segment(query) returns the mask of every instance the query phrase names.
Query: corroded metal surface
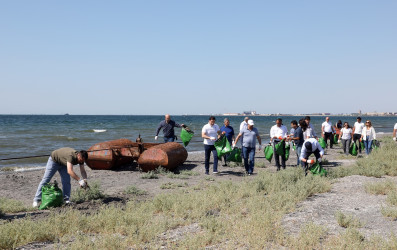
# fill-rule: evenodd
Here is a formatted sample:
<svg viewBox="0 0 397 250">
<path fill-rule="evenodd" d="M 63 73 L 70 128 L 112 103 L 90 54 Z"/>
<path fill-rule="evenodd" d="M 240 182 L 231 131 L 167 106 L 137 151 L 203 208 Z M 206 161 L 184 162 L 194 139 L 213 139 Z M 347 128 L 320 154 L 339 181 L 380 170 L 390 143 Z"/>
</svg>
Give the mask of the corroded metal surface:
<svg viewBox="0 0 397 250">
<path fill-rule="evenodd" d="M 143 171 L 150 171 L 155 169 L 160 166 L 170 170 L 182 164 L 186 161 L 188 154 L 186 150 L 183 146 L 178 143 L 174 142 L 167 143 L 161 144 L 153 146 L 143 152 L 138 159 L 138 163 L 140 167 Z"/>
</svg>

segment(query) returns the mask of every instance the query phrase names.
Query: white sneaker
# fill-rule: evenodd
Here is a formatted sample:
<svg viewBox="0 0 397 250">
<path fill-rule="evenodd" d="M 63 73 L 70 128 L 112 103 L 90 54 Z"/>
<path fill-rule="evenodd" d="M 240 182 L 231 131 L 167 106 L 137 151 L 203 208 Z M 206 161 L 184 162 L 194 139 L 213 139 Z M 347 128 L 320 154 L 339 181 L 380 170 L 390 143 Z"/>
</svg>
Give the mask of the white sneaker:
<svg viewBox="0 0 397 250">
<path fill-rule="evenodd" d="M 33 208 L 37 208 L 38 206 L 38 202 L 36 201 L 34 201 L 32 205 Z"/>
<path fill-rule="evenodd" d="M 214 171 L 213 174 L 218 174 L 218 172 L 216 171 Z"/>
</svg>

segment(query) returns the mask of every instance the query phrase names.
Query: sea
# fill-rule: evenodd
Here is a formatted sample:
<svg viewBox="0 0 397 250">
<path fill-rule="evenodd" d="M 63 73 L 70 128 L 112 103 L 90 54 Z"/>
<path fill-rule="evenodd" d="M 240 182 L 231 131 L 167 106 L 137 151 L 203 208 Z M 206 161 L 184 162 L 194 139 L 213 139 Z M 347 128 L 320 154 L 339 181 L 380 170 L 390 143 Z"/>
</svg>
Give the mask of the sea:
<svg viewBox="0 0 397 250">
<path fill-rule="evenodd" d="M 145 115 L 0 115 L 0 168 L 9 167 L 17 167 L 17 171 L 24 171 L 44 168 L 50 154 L 53 150 L 63 147 L 71 147 L 77 150 L 86 150 L 96 143 L 123 138 L 134 141 L 140 136 L 144 142 L 155 142 L 154 137 L 159 123 L 165 116 Z M 183 116 L 171 116 L 178 123 L 187 125 L 195 134 L 187 148 L 189 153 L 199 152 L 203 151 L 203 141 L 201 137 L 201 128 L 208 123 L 208 116 L 200 115 L 185 115 Z M 275 125 L 276 116 L 251 116 L 257 128 L 264 143 L 270 142 L 269 134 L 271 126 Z M 397 117 L 369 117 L 377 133 L 392 133 Z M 343 122 L 347 121 L 351 126 L 356 121 L 355 117 L 345 116 L 331 116 L 331 121 L 334 125 L 339 119 Z M 244 117 L 240 116 L 229 116 L 230 124 L 238 134 L 240 124 Z M 317 133 L 321 133 L 321 125 L 325 118 L 320 116 L 312 116 L 311 121 Z M 290 129 L 290 121 L 304 118 L 299 116 L 281 116 L 284 124 Z M 216 116 L 216 122 L 221 128 L 225 116 Z M 10 158 L 21 158 L 30 156 L 42 156 L 31 158 L 6 160 Z M 180 128 L 174 128 L 179 141 Z M 163 142 L 161 131 L 157 142 Z M 364 122 L 368 117 L 363 117 Z"/>
</svg>

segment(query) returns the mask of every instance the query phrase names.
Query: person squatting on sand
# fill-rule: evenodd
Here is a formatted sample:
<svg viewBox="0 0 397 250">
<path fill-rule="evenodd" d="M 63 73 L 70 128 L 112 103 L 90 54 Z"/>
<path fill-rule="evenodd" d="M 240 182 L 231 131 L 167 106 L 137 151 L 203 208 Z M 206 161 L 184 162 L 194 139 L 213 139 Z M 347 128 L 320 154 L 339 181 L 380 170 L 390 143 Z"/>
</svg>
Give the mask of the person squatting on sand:
<svg viewBox="0 0 397 250">
<path fill-rule="evenodd" d="M 262 146 L 261 139 L 261 138 L 258 131 L 254 126 L 254 124 L 253 120 L 248 120 L 247 124 L 247 128 L 242 130 L 237 137 L 235 143 L 233 144 L 233 148 L 240 138 L 244 139 L 243 140 L 243 144 L 242 147 L 244 162 L 245 169 L 247 174 L 250 175 L 253 173 L 255 161 L 256 139 L 258 140 L 259 144 L 258 150 L 261 151 Z"/>
<path fill-rule="evenodd" d="M 309 164 L 315 164 L 314 160 L 308 160 L 310 155 L 312 154 L 316 157 L 316 161 L 320 162 L 321 165 L 321 161 L 324 154 L 324 150 L 323 149 L 315 138 L 309 138 L 311 139 L 307 139 L 303 145 L 300 157 L 301 162 L 303 167 L 305 171 L 305 175 L 307 175 L 307 172 L 309 168 Z"/>
<path fill-rule="evenodd" d="M 342 142 L 342 146 L 343 150 L 346 155 L 349 155 L 349 151 L 351 142 L 352 140 L 353 132 L 348 123 L 349 122 L 345 122 L 343 127 L 340 132 L 338 140 L 338 142 L 339 144 L 341 140 Z"/>
<path fill-rule="evenodd" d="M 224 133 L 230 145 L 233 145 L 234 143 L 235 136 L 234 135 L 234 131 L 233 127 L 230 126 L 230 122 L 228 118 L 225 118 L 224 120 L 224 124 L 220 129 L 221 132 L 225 132 Z M 227 166 L 227 160 L 226 162 L 227 157 L 231 154 L 226 154 L 222 157 L 224 158 L 224 162 L 223 166 Z"/>
<path fill-rule="evenodd" d="M 361 153 L 361 149 L 360 140 L 362 132 L 363 129 L 365 125 L 361 121 L 361 117 L 357 117 L 357 121 L 354 123 L 353 130 L 353 141 L 355 144 L 357 148 L 359 153 Z"/>
<path fill-rule="evenodd" d="M 333 146 L 334 139 L 333 137 L 335 133 L 335 131 L 333 127 L 329 117 L 326 117 L 325 123 L 324 121 L 322 124 L 322 136 L 327 144 L 328 139 L 330 142 L 330 147 L 332 150 Z"/>
<path fill-rule="evenodd" d="M 214 145 L 215 141 L 219 138 L 220 130 L 219 125 L 215 124 L 215 120 L 216 120 L 214 116 L 210 116 L 209 118 L 209 122 L 205 125 L 203 126 L 202 131 L 202 138 L 204 138 L 203 144 L 204 142 L 205 160 L 205 174 L 209 175 L 209 163 L 211 152 L 212 152 L 214 160 L 213 165 L 213 172 L 214 174 L 218 174 L 217 165 L 218 167 L 218 158 L 216 149 Z"/>
<path fill-rule="evenodd" d="M 44 175 L 39 185 L 35 195 L 33 203 L 33 207 L 38 207 L 38 204 L 41 200 L 42 188 L 45 184 L 49 183 L 56 172 L 59 172 L 61 178 L 63 194 L 65 203 L 70 203 L 69 198 L 70 200 L 71 189 L 70 176 L 77 181 L 81 187 L 85 188 L 88 186 L 87 181 L 87 175 L 84 166 L 84 162 L 88 159 L 88 155 L 85 150 L 77 151 L 75 149 L 64 147 L 56 150 L 52 152 L 48 160 L 45 171 Z M 80 171 L 82 178 L 79 178 L 73 170 L 73 166 L 79 164 L 80 166 Z"/>
<path fill-rule="evenodd" d="M 176 127 L 180 128 L 186 126 L 183 124 L 179 124 L 172 120 L 169 114 L 166 114 L 165 116 L 165 120 L 164 120 L 160 122 L 156 132 L 155 140 L 159 139 L 158 138 L 158 135 L 161 129 L 163 129 L 163 133 L 164 143 L 170 142 L 174 142 L 175 138 L 175 134 L 174 127 Z"/>
<path fill-rule="evenodd" d="M 376 140 L 376 134 L 375 129 L 374 129 L 370 120 L 367 120 L 365 124 L 365 126 L 362 130 L 360 141 L 360 142 L 363 141 L 364 143 L 365 148 L 366 152 L 366 156 L 370 154 L 372 150 L 372 146 L 373 140 Z M 358 148 L 361 148 L 361 144 L 360 147 Z"/>
<path fill-rule="evenodd" d="M 273 146 L 273 153 L 277 169 L 278 172 L 280 169 L 279 154 L 276 153 L 275 146 L 279 143 L 285 143 L 285 141 L 286 140 L 282 141 L 283 139 L 287 139 L 288 131 L 286 127 L 282 124 L 282 120 L 283 119 L 279 118 L 276 121 L 276 125 L 272 126 L 271 130 L 270 131 L 270 135 Z M 285 152 L 283 153 L 281 156 L 281 164 L 283 169 L 287 168 L 286 167 Z M 284 148 L 283 146 L 284 151 L 285 151 L 285 146 Z"/>
</svg>

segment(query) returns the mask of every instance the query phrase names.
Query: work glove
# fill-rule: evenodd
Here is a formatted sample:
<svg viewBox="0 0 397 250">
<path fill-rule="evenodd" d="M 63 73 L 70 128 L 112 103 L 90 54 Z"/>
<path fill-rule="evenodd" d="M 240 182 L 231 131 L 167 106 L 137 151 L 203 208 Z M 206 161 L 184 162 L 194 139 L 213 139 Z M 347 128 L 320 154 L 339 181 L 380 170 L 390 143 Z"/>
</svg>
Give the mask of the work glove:
<svg viewBox="0 0 397 250">
<path fill-rule="evenodd" d="M 322 162 L 322 158 L 321 157 L 318 159 L 317 160 L 319 163 Z"/>
<path fill-rule="evenodd" d="M 155 136 L 155 140 L 157 141 L 158 137 L 159 136 Z"/>
<path fill-rule="evenodd" d="M 236 144 L 234 140 L 232 142 L 232 148 L 235 148 Z"/>
<path fill-rule="evenodd" d="M 80 179 L 79 182 L 80 187 L 85 189 L 86 188 L 88 187 L 87 180 L 85 179 Z"/>
<path fill-rule="evenodd" d="M 261 151 L 262 147 L 262 145 L 259 145 L 258 150 Z"/>
<path fill-rule="evenodd" d="M 280 136 L 280 137 L 277 138 L 280 140 L 284 139 Z"/>
<path fill-rule="evenodd" d="M 307 160 L 307 163 L 310 164 L 314 164 L 314 160 Z"/>
<path fill-rule="evenodd" d="M 396 137 L 393 137 L 393 140 L 396 141 Z"/>
<path fill-rule="evenodd" d="M 210 137 L 210 140 L 215 141 L 217 139 L 214 137 Z"/>
<path fill-rule="evenodd" d="M 338 143 L 341 143 L 341 140 L 338 140 Z"/>
</svg>

